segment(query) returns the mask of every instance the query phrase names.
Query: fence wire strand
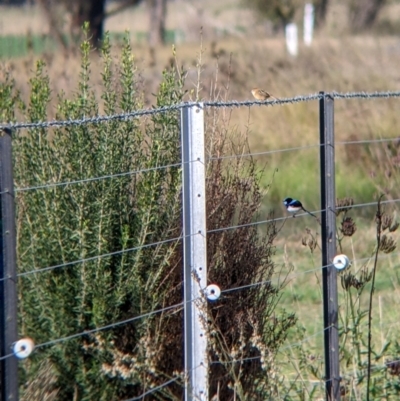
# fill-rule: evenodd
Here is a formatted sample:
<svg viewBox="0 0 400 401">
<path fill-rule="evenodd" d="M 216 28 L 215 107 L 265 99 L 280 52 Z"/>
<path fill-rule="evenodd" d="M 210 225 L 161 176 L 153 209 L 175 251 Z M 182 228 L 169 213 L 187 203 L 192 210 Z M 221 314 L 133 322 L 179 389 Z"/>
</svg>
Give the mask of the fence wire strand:
<svg viewBox="0 0 400 401">
<path fill-rule="evenodd" d="M 114 328 L 138 320 L 176 308 L 182 307 L 189 303 L 197 301 L 199 297 L 190 300 L 166 307 L 127 319 L 96 328 L 87 330 L 62 337 L 43 343 L 36 345 L 35 349 L 53 345 L 83 336 Z M 258 286 L 273 284 L 276 279 L 269 279 L 247 285 L 234 287 L 229 289 L 224 289 L 220 292 L 223 294 L 239 290 L 249 289 Z M 284 281 L 292 280 L 306 274 L 320 271 L 325 268 L 326 268 L 332 265 L 327 265 L 285 276 Z M 303 340 L 289 345 L 280 349 L 282 350 L 300 345 L 311 338 L 331 327 L 330 326 L 317 332 Z M 367 261 L 373 258 L 372 257 L 367 257 L 353 260 L 351 263 Z M 400 251 L 399 253 L 381 255 L 379 259 L 400 255 Z M 252 357 L 233 361 L 231 362 L 243 361 L 260 358 L 261 357 Z M 15 354 L 11 353 L 0 358 L 1 361 Z"/>
<path fill-rule="evenodd" d="M 117 120 L 123 121 L 144 116 L 149 116 L 162 113 L 177 111 L 187 107 L 234 108 L 256 106 L 270 106 L 290 104 L 318 100 L 326 96 L 330 96 L 336 99 L 366 99 L 395 98 L 400 97 L 400 91 L 385 91 L 383 92 L 351 92 L 347 93 L 329 92 L 295 96 L 295 97 L 272 100 L 260 101 L 249 100 L 243 101 L 216 101 L 194 102 L 185 102 L 177 104 L 150 109 L 143 109 L 125 113 L 121 113 L 110 115 L 104 115 L 72 120 L 59 120 L 28 123 L 12 123 L 0 125 L 0 129 L 8 128 L 11 129 L 33 129 L 57 127 L 77 126 L 87 124 L 98 124 Z"/>
<path fill-rule="evenodd" d="M 151 172 L 159 170 L 177 167 L 181 167 L 184 163 L 176 163 L 167 165 L 148 168 L 137 170 L 106 175 L 97 177 L 93 177 L 84 179 L 68 181 L 52 183 L 38 185 L 36 186 L 25 187 L 15 188 L 15 192 L 23 192 L 35 190 L 52 188 L 56 187 L 67 186 L 77 184 L 82 184 L 97 181 L 108 179 L 119 178 L 139 174 Z M 198 162 L 197 161 L 190 161 L 185 163 Z"/>
<path fill-rule="evenodd" d="M 92 177 L 76 180 L 42 184 L 36 186 L 18 187 L 13 190 L 16 192 L 24 192 L 34 190 L 47 189 L 57 187 L 67 186 L 77 184 L 81 184 L 103 180 L 117 178 L 156 171 L 171 168 L 181 167 L 186 163 L 191 163 L 198 162 L 198 160 L 193 160 L 186 162 L 182 162 L 130 171 L 111 174 L 96 177 Z M 302 146 L 286 148 L 260 152 L 247 153 L 223 156 L 213 156 L 206 159 L 206 163 L 222 160 L 257 157 L 281 153 L 304 150 L 307 150 L 324 146 L 319 144 L 311 144 Z M 349 145 L 368 144 L 394 142 L 400 142 L 400 137 L 394 138 L 386 138 L 351 141 L 336 141 L 335 145 Z M 2 191 L 0 194 L 9 193 L 9 191 Z"/>
<path fill-rule="evenodd" d="M 110 257 L 125 253 L 134 251 L 154 246 L 162 245 L 168 243 L 181 240 L 186 236 L 181 235 L 181 236 L 140 246 L 94 256 L 87 258 L 80 259 L 60 264 L 35 269 L 17 274 L 17 277 L 21 277 L 33 274 L 40 273 L 52 270 L 70 266 L 81 263 L 85 263 L 102 258 Z M 275 222 L 285 221 L 294 217 L 292 216 L 282 216 L 284 217 L 273 218 L 240 225 L 236 225 L 209 230 L 208 229 L 207 234 L 213 234 L 225 231 L 244 228 L 254 226 L 258 226 L 262 224 L 267 224 Z M 369 202 L 367 203 L 355 204 L 350 207 L 354 208 L 372 206 L 376 206 L 379 202 Z M 390 204 L 400 202 L 400 199 L 381 201 L 380 204 Z M 306 213 L 298 213 L 295 218 L 304 218 L 310 216 Z M 324 210 L 311 211 L 316 214 L 320 214 Z M 0 278 L 0 282 L 12 278 L 10 277 Z M 199 235 L 201 234 L 195 233 L 194 235 Z M 340 211 L 340 208 L 335 209 Z M 189 235 L 185 237 L 189 237 L 192 235 Z M 343 207 L 345 210 L 347 207 Z"/>
<path fill-rule="evenodd" d="M 183 240 L 184 236 L 177 237 L 156 242 L 135 247 L 107 253 L 86 258 L 80 259 L 65 263 L 56 265 L 48 266 L 43 268 L 39 268 L 17 274 L 17 277 L 23 277 L 32 274 L 41 273 L 57 269 L 64 267 L 68 267 L 77 264 L 90 262 L 101 258 L 105 258 L 114 256 L 147 248 L 155 246 L 162 245 L 173 242 Z M 4 280 L 11 278 L 9 277 L 0 278 L 0 282 Z M 195 233 L 194 235 L 199 235 L 201 234 Z"/>
<path fill-rule="evenodd" d="M 178 377 L 173 378 L 164 383 L 160 385 L 150 389 L 139 396 L 131 398 L 124 400 L 125 401 L 135 401 L 144 400 L 144 397 L 150 395 L 174 382 L 178 381 L 180 379 L 179 375 Z"/>
<path fill-rule="evenodd" d="M 172 378 L 166 382 L 147 391 L 142 394 L 143 395 L 123 400 L 126 401 L 136 401 L 143 400 L 145 396 L 152 394 L 157 391 L 163 388 L 172 383 L 177 381 L 182 378 L 181 376 L 177 376 L 173 378 Z M 194 371 L 200 367 L 202 366 L 200 365 L 199 365 L 185 372 L 185 375 L 189 375 Z"/>
</svg>

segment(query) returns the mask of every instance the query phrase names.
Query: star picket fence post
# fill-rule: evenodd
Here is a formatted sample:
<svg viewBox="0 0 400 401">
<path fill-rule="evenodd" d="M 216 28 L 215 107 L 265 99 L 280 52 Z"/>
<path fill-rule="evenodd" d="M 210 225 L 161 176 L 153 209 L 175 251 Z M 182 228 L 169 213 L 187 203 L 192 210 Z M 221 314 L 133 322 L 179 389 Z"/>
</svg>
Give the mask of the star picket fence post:
<svg viewBox="0 0 400 401">
<path fill-rule="evenodd" d="M 11 355 L 13 343 L 17 341 L 18 332 L 17 329 L 17 287 L 16 264 L 16 237 L 15 204 L 13 174 L 12 151 L 12 131 L 7 128 L 0 128 L 0 217 L 1 232 L 0 278 L 2 279 L 0 283 L 0 347 L 1 351 L 0 358 L 0 401 L 18 401 L 18 362 L 15 356 Z"/>
<path fill-rule="evenodd" d="M 338 309 L 337 272 L 333 264 L 333 259 L 336 255 L 336 215 L 335 210 L 336 206 L 335 183 L 335 149 L 334 126 L 334 98 L 330 95 L 324 92 L 320 92 L 321 97 L 319 102 L 320 122 L 320 164 L 321 184 L 321 230 L 323 299 L 324 323 L 325 365 L 326 395 L 327 401 L 340 401 L 340 393 L 339 354 Z"/>
</svg>

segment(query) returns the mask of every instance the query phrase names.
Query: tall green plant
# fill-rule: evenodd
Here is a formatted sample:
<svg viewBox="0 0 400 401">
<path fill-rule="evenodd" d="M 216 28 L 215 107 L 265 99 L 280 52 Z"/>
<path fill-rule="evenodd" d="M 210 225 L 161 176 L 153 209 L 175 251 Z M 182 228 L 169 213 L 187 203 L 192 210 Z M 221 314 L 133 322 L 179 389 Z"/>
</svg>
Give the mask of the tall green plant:
<svg viewBox="0 0 400 401">
<path fill-rule="evenodd" d="M 79 333 L 150 312 L 165 305 L 164 298 L 166 289 L 160 288 L 162 280 L 174 266 L 173 256 L 177 241 L 145 248 L 148 244 L 180 236 L 180 170 L 176 167 L 161 167 L 179 162 L 180 154 L 178 117 L 176 111 L 149 118 L 143 128 L 136 119 L 76 125 L 56 129 L 35 128 L 16 138 L 14 149 L 16 163 L 15 174 L 16 187 L 48 186 L 18 193 L 18 249 L 20 272 L 26 273 L 19 282 L 22 332 L 33 337 L 37 344 Z M 80 337 L 39 349 L 33 360 L 49 359 L 58 371 L 59 399 L 110 399 L 140 391 L 147 386 L 142 370 L 148 365 L 144 338 L 148 337 L 152 318 L 144 318 L 135 324 Z M 125 39 L 119 72 L 116 76 L 107 37 L 102 48 L 103 67 L 103 105 L 107 114 L 131 111 L 142 107 L 136 91 L 135 72 L 129 41 Z M 59 94 L 56 119 L 73 120 L 99 115 L 99 103 L 90 87 L 90 46 L 87 40 L 81 45 L 82 61 L 78 90 L 73 100 Z M 51 92 L 44 63 L 38 62 L 35 75 L 31 80 L 31 95 L 26 118 L 31 122 L 46 121 Z M 157 99 L 158 104 L 167 105 L 181 101 L 182 81 L 175 79 L 174 71 L 166 71 Z M 63 264 L 67 265 L 35 273 L 31 270 Z M 133 351 L 129 361 L 121 354 L 128 350 Z M 28 366 L 27 377 L 35 374 L 35 367 Z M 108 175 L 127 173 L 113 178 Z M 59 182 L 72 184 L 51 185 Z"/>
</svg>

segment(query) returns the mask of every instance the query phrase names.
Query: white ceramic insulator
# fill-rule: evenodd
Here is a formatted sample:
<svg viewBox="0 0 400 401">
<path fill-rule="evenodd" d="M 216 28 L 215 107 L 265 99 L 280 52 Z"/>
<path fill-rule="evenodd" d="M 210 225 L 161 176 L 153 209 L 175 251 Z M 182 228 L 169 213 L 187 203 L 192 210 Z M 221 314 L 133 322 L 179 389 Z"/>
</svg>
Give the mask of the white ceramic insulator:
<svg viewBox="0 0 400 401">
<path fill-rule="evenodd" d="M 336 255 L 333 260 L 333 264 L 334 266 L 337 270 L 341 270 L 345 269 L 350 265 L 350 261 L 348 257 L 346 255 L 342 254 L 338 255 Z"/>
<path fill-rule="evenodd" d="M 213 301 L 217 300 L 220 296 L 221 295 L 221 291 L 219 287 L 215 284 L 212 284 L 207 286 L 205 292 L 208 300 Z"/>
<path fill-rule="evenodd" d="M 28 357 L 33 351 L 35 347 L 34 341 L 30 338 L 23 338 L 19 340 L 13 345 L 13 352 L 16 357 L 20 359 L 24 359 Z"/>
</svg>

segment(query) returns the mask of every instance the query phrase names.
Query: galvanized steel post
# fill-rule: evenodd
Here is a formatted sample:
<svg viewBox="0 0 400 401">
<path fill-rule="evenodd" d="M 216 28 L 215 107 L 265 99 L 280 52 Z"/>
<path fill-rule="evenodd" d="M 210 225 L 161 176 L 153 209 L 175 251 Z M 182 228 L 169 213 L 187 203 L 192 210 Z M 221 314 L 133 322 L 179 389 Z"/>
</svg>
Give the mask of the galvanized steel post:
<svg viewBox="0 0 400 401">
<path fill-rule="evenodd" d="M 187 379 L 185 389 L 185 401 L 200 400 L 208 401 L 208 368 L 206 324 L 207 324 L 206 312 L 207 306 L 203 291 L 207 287 L 206 228 L 206 194 L 205 177 L 206 173 L 204 139 L 204 113 L 202 104 L 189 104 L 181 110 L 181 129 L 183 184 L 183 224 L 184 246 L 184 348 L 185 371 Z"/>
</svg>

